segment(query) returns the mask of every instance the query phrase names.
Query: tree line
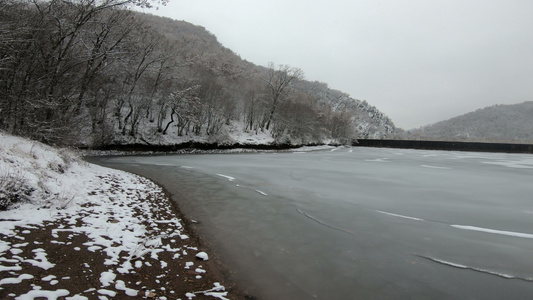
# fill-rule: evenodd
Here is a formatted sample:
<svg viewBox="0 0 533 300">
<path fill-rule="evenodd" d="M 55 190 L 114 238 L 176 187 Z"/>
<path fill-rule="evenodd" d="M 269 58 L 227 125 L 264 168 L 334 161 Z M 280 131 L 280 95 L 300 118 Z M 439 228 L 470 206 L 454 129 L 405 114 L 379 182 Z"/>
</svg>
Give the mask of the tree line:
<svg viewBox="0 0 533 300">
<path fill-rule="evenodd" d="M 149 6 L 155 3 L 144 0 L 0 0 L 0 128 L 11 133 L 32 138 L 49 144 L 94 146 L 115 143 L 155 142 L 183 137 L 205 137 L 216 142 L 224 142 L 228 126 L 237 124 L 244 130 L 252 133 L 267 132 L 278 142 L 299 143 L 321 142 L 326 139 L 349 140 L 357 136 L 356 108 L 332 104 L 341 101 L 352 104 L 355 100 L 331 90 L 325 84 L 305 82 L 302 70 L 290 66 L 270 64 L 267 68 L 253 65 L 221 45 L 214 36 L 201 27 L 187 23 L 135 12 L 131 9 L 136 6 Z M 384 123 L 392 124 L 387 118 Z"/>
</svg>

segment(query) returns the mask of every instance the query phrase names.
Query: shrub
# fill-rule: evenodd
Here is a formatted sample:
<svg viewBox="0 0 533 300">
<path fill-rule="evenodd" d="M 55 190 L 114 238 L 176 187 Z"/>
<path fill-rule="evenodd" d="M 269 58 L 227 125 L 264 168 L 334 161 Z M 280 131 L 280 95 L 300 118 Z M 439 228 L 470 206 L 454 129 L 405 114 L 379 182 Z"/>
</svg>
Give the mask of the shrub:
<svg viewBox="0 0 533 300">
<path fill-rule="evenodd" d="M 0 210 L 6 210 L 12 205 L 24 201 L 28 201 L 34 189 L 27 186 L 25 178 L 21 175 L 8 169 L 9 170 L 0 173 Z"/>
</svg>

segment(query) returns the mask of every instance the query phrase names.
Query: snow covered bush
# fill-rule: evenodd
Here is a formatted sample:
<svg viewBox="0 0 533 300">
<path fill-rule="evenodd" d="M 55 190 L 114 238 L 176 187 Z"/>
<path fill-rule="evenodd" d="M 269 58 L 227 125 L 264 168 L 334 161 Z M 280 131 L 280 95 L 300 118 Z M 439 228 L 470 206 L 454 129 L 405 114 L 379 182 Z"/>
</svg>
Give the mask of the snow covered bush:
<svg viewBox="0 0 533 300">
<path fill-rule="evenodd" d="M 49 146 L 22 138 L 8 135 L 0 132 L 0 210 L 10 209 L 14 204 L 27 202 L 39 205 L 43 207 L 55 207 L 61 209 L 67 207 L 74 197 L 71 190 L 63 184 L 70 178 L 70 168 L 82 160 L 70 149 L 55 149 Z"/>
<path fill-rule="evenodd" d="M 26 183 L 24 176 L 20 174 L 20 172 L 15 171 L 10 168 L 4 168 L 0 172 L 0 210 L 6 210 L 13 204 L 23 201 L 27 201 L 31 195 L 34 190 L 33 188 L 29 187 Z"/>
</svg>

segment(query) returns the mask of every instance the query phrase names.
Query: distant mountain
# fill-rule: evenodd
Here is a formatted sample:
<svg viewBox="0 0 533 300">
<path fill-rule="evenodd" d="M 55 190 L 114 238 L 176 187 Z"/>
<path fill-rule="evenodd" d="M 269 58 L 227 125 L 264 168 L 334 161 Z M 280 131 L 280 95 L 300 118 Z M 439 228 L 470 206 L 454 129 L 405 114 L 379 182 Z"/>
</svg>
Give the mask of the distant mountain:
<svg viewBox="0 0 533 300">
<path fill-rule="evenodd" d="M 510 105 L 496 105 L 484 108 L 456 117 L 417 129 L 408 131 L 409 138 L 436 139 L 462 140 L 501 142 L 533 142 L 533 101 Z"/>
</svg>

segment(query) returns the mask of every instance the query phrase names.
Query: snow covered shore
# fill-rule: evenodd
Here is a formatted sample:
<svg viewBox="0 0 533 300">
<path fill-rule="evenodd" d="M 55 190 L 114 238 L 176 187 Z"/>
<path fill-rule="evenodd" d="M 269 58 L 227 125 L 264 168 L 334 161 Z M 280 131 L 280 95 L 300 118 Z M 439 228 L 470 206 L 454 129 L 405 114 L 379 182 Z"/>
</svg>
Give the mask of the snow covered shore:
<svg viewBox="0 0 533 300">
<path fill-rule="evenodd" d="M 59 150 L 36 142 L 0 133 L 0 221 L 0 299 L 32 299 L 36 297 L 74 299 L 144 298 L 153 299 L 193 299 L 200 295 L 202 299 L 228 299 L 228 289 L 217 280 L 223 278 L 216 269 L 216 264 L 185 231 L 181 221 L 177 217 L 170 201 L 161 188 L 152 182 L 139 176 L 86 163 L 74 153 L 63 149 Z"/>
</svg>

